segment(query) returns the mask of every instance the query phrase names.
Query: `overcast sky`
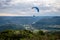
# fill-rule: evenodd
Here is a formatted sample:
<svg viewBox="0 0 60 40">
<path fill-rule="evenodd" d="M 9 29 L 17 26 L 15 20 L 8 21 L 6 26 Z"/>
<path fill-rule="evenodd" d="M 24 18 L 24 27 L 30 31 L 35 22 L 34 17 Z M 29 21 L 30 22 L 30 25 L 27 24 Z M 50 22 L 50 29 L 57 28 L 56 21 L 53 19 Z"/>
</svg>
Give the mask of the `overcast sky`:
<svg viewBox="0 0 60 40">
<path fill-rule="evenodd" d="M 0 16 L 34 16 L 32 15 L 39 16 L 60 16 L 60 0 L 0 0 Z M 38 7 L 40 11 L 41 12 L 38 12 L 34 9 L 31 8 L 34 7 Z"/>
</svg>

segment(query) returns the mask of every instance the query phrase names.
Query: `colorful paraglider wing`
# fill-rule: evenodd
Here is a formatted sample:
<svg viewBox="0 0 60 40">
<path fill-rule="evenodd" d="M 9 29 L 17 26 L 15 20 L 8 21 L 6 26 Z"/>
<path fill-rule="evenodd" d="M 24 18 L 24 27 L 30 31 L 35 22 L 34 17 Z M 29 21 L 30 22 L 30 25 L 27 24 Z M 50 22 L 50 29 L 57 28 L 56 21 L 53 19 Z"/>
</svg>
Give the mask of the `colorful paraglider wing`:
<svg viewBox="0 0 60 40">
<path fill-rule="evenodd" d="M 38 11 L 36 12 L 39 12 L 39 8 L 38 7 L 32 7 L 32 9 L 34 8 Z"/>
</svg>

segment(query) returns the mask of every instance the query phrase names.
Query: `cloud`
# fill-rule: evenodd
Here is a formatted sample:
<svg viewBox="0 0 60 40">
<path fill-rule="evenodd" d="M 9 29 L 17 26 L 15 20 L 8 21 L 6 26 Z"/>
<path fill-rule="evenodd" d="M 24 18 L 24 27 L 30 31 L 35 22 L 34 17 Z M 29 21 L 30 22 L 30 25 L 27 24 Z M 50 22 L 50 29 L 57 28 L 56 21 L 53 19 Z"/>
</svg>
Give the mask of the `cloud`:
<svg viewBox="0 0 60 40">
<path fill-rule="evenodd" d="M 16 15 L 20 16 L 18 15 L 22 16 L 21 15 L 23 16 L 28 16 L 26 15 L 32 16 L 30 15 L 42 16 L 47 15 L 45 16 L 50 15 L 51 17 L 51 15 L 55 16 L 53 15 L 57 16 L 55 15 L 60 15 L 60 0 L 52 0 L 54 1 L 50 0 L 1 0 L 0 3 L 0 16 L 2 13 L 6 14 L 7 13 L 13 15 L 13 14 Z M 37 6 L 40 10 L 39 14 L 38 12 L 37 12 L 33 9 L 32 8 L 33 6 Z"/>
<path fill-rule="evenodd" d="M 0 9 L 3 9 L 9 7 L 10 5 L 11 0 L 0 0 Z"/>
</svg>

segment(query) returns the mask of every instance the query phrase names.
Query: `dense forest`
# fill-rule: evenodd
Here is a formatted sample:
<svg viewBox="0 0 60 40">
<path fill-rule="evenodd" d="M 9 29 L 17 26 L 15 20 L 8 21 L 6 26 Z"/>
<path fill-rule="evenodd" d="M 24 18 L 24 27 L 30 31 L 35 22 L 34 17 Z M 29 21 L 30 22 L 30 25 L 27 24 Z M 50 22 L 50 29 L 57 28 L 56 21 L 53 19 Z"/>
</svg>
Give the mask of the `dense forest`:
<svg viewBox="0 0 60 40">
<path fill-rule="evenodd" d="M 38 32 L 34 32 L 29 30 L 6 30 L 2 32 L 0 32 L 0 40 L 60 40 L 60 31 L 56 31 L 44 32 L 40 30 Z"/>
</svg>

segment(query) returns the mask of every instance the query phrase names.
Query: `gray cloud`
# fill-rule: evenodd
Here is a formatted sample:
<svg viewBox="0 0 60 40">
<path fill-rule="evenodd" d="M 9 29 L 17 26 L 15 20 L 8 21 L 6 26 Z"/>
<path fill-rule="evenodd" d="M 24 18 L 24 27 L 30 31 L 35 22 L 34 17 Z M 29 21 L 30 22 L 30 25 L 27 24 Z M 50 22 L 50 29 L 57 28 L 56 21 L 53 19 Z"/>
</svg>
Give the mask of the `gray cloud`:
<svg viewBox="0 0 60 40">
<path fill-rule="evenodd" d="M 47 1 L 47 4 L 44 3 L 41 3 L 41 6 L 40 3 L 35 3 L 35 4 L 33 2 L 30 1 L 30 2 L 26 2 L 24 3 L 24 2 L 20 2 L 20 3 L 17 2 L 17 3 L 13 1 L 12 3 L 12 0 L 2 0 L 0 1 L 0 15 L 1 13 L 10 13 L 10 14 L 17 14 L 17 15 L 23 14 L 23 15 L 40 15 L 41 16 L 41 15 L 60 15 L 59 13 L 60 13 L 60 8 L 58 3 L 58 6 L 54 4 L 53 3 L 49 4 L 49 2 Z M 32 9 L 33 6 L 38 6 L 40 10 L 40 12 L 38 14 L 36 14 L 35 10 Z M 16 0 L 15 0 L 16 1 Z M 48 4 L 48 5 L 47 5 Z M 59 8 L 58 7 L 59 7 Z M 58 14 L 57 14 L 58 13 Z"/>
<path fill-rule="evenodd" d="M 9 7 L 10 5 L 11 0 L 0 0 L 0 9 L 4 9 Z"/>
</svg>

